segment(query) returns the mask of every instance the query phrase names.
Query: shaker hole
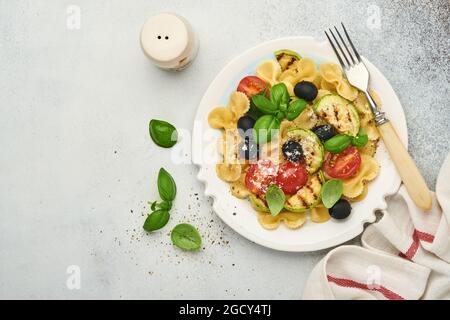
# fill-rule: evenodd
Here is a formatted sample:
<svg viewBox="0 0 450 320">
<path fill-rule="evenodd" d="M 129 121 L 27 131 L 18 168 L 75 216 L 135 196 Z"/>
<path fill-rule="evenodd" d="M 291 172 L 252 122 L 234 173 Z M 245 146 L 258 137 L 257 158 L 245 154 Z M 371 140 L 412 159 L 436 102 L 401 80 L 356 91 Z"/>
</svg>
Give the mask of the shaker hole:
<svg viewBox="0 0 450 320">
<path fill-rule="evenodd" d="M 165 40 L 168 40 L 170 38 L 167 36 L 165 36 Z"/>
<path fill-rule="evenodd" d="M 159 36 L 156 37 L 159 39 L 163 38 L 159 35 Z"/>
</svg>

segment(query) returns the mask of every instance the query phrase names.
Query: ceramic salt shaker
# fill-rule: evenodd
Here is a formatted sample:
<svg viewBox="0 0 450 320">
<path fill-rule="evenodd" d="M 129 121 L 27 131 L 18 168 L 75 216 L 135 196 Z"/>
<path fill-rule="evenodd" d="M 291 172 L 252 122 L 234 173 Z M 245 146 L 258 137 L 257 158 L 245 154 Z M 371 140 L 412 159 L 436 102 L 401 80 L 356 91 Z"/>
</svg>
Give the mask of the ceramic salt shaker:
<svg viewBox="0 0 450 320">
<path fill-rule="evenodd" d="M 176 14 L 170 13 L 162 13 L 151 17 L 146 21 L 142 28 L 140 37 L 141 47 L 148 58 L 157 66 L 163 69 L 178 71 L 183 69 L 189 65 L 195 58 L 198 50 L 198 41 L 194 32 L 189 22 L 184 18 Z"/>
</svg>

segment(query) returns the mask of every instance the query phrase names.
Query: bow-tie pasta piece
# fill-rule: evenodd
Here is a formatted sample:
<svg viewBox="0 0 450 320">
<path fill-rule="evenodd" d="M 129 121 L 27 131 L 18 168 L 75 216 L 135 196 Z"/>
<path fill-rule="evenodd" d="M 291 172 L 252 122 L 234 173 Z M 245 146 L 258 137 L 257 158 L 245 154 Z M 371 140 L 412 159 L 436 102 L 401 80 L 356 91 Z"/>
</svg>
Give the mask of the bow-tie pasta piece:
<svg viewBox="0 0 450 320">
<path fill-rule="evenodd" d="M 232 182 L 236 181 L 240 178 L 241 174 L 241 166 L 240 164 L 236 164 L 218 163 L 216 166 L 216 172 L 219 178 L 224 181 L 228 182 Z"/>
<path fill-rule="evenodd" d="M 288 82 L 292 84 L 295 82 L 297 71 L 296 69 L 287 69 L 280 74 L 279 79 L 281 81 Z"/>
<path fill-rule="evenodd" d="M 229 129 L 235 127 L 234 116 L 233 112 L 228 108 L 226 107 L 217 107 L 211 111 L 208 116 L 208 122 L 211 127 L 215 129 Z"/>
<path fill-rule="evenodd" d="M 295 213 L 283 211 L 276 216 L 271 215 L 263 212 L 258 212 L 258 221 L 264 228 L 268 230 L 272 230 L 278 228 L 281 222 L 284 222 L 288 228 L 292 229 L 296 229 L 302 226 L 306 221 L 306 213 Z"/>
<path fill-rule="evenodd" d="M 319 119 L 319 118 L 310 105 L 308 105 L 304 110 L 297 118 L 293 120 L 294 125 L 301 128 L 306 129 L 310 129 L 318 125 Z"/>
<path fill-rule="evenodd" d="M 358 94 L 358 90 L 355 87 L 351 86 L 347 79 L 342 79 L 336 87 L 336 89 L 337 93 L 348 100 L 352 101 L 355 100 Z"/>
<path fill-rule="evenodd" d="M 269 214 L 262 212 L 257 212 L 257 215 L 258 221 L 264 228 L 268 230 L 272 230 L 277 229 L 280 223 L 280 222 L 279 218 L 275 216 L 275 217 Z"/>
<path fill-rule="evenodd" d="M 232 112 L 234 116 L 234 120 L 237 121 L 241 117 L 249 110 L 250 106 L 250 102 L 246 95 L 244 93 L 235 91 L 230 96 L 230 98 L 228 106 Z"/>
<path fill-rule="evenodd" d="M 356 175 L 349 179 L 343 180 L 343 196 L 350 198 L 355 198 L 361 195 L 364 191 L 365 184 L 369 181 L 375 179 L 379 172 L 379 165 L 375 159 L 365 154 L 361 154 L 361 166 L 358 171 Z"/>
<path fill-rule="evenodd" d="M 316 74 L 316 76 L 314 80 L 312 80 L 312 83 L 319 89 L 321 89 L 321 86 L 322 78 L 318 71 Z"/>
<path fill-rule="evenodd" d="M 358 90 L 349 84 L 349 83 L 343 76 L 341 68 L 337 65 L 333 63 L 324 63 L 320 65 L 320 75 L 322 79 L 321 84 L 321 88 L 327 90 L 336 92 L 344 98 L 348 100 L 352 101 L 356 99 L 358 94 Z"/>
<path fill-rule="evenodd" d="M 316 223 L 322 223 L 327 221 L 330 220 L 331 217 L 329 213 L 328 209 L 321 204 L 321 205 L 315 207 L 310 209 L 310 220 Z"/>
<path fill-rule="evenodd" d="M 364 187 L 362 193 L 358 196 L 354 198 L 347 198 L 349 201 L 354 202 L 358 202 L 364 200 L 368 193 L 368 186 L 365 182 Z"/>
<path fill-rule="evenodd" d="M 306 221 L 307 220 L 305 212 L 301 212 L 297 213 L 289 212 L 286 211 L 279 214 L 280 215 L 280 219 L 284 222 L 287 227 L 291 229 L 296 229 L 301 227 Z"/>
<path fill-rule="evenodd" d="M 294 68 L 287 69 L 281 73 L 279 77 L 280 81 L 285 83 L 289 83 L 293 88 L 298 82 L 305 81 L 313 82 L 318 86 L 320 81 L 318 72 L 317 71 L 315 63 L 311 59 L 305 58 L 294 62 Z"/>
<path fill-rule="evenodd" d="M 297 62 L 297 70 L 296 81 L 298 82 L 303 81 L 307 81 L 312 82 L 316 79 L 318 75 L 316 67 L 316 65 L 313 60 L 306 58 L 304 58 Z"/>
<path fill-rule="evenodd" d="M 369 106 L 367 99 L 364 94 L 360 92 L 354 102 L 356 108 L 360 117 L 360 124 L 368 136 L 369 140 L 376 140 L 380 138 L 379 133 L 376 127 L 372 112 Z"/>
<path fill-rule="evenodd" d="M 292 121 L 286 120 L 286 119 L 281 122 L 280 129 L 280 134 L 283 139 L 286 135 L 287 131 L 293 128 L 298 127 L 306 129 L 310 129 L 314 127 L 319 124 L 319 118 L 310 105 L 307 105 L 303 112 L 295 119 Z"/>
<path fill-rule="evenodd" d="M 379 140 L 380 139 L 376 139 L 372 140 L 369 140 L 367 144 L 363 147 L 359 149 L 360 154 L 364 154 L 369 156 L 374 157 L 376 152 Z"/>
<path fill-rule="evenodd" d="M 269 60 L 264 62 L 259 65 L 256 71 L 256 75 L 262 80 L 267 83 L 268 83 L 272 86 L 276 84 L 281 73 L 281 68 L 278 62 L 273 60 Z"/>
<path fill-rule="evenodd" d="M 233 196 L 234 196 L 240 199 L 244 199 L 246 198 L 251 194 L 249 190 L 246 188 L 245 183 L 245 176 L 246 176 L 245 172 L 243 172 L 238 180 L 230 184 L 230 190 Z"/>
<path fill-rule="evenodd" d="M 343 77 L 342 71 L 340 67 L 337 64 L 333 63 L 324 63 L 320 65 L 319 69 L 322 79 L 327 82 L 331 84 L 335 84 L 336 85 Z"/>
</svg>

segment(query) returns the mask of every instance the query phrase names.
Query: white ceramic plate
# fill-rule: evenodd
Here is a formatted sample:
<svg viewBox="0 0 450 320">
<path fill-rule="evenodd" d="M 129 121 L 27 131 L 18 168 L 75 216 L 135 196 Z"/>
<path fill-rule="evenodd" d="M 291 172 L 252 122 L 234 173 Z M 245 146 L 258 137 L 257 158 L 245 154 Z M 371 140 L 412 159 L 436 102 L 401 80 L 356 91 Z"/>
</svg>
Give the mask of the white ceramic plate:
<svg viewBox="0 0 450 320">
<path fill-rule="evenodd" d="M 263 43 L 245 52 L 230 62 L 218 75 L 213 81 L 202 98 L 196 114 L 193 130 L 193 161 L 199 168 L 198 179 L 205 183 L 205 194 L 213 198 L 213 208 L 222 220 L 237 232 L 248 239 L 261 245 L 278 250 L 297 252 L 318 250 L 338 245 L 355 237 L 362 232 L 364 223 L 375 221 L 374 210 L 386 208 L 385 197 L 396 192 L 401 182 L 394 166 L 382 142 L 377 151 L 376 158 L 380 165 L 380 172 L 378 177 L 370 183 L 368 196 L 363 201 L 353 204 L 353 211 L 349 218 L 343 221 L 331 220 L 325 223 L 319 224 L 308 221 L 300 229 L 290 230 L 282 224 L 275 230 L 266 230 L 258 223 L 256 215 L 248 200 L 243 200 L 233 197 L 229 191 L 229 185 L 218 178 L 215 171 L 215 162 L 205 161 L 205 154 L 212 154 L 218 158 L 217 144 L 210 142 L 220 137 L 220 131 L 216 130 L 208 135 L 204 135 L 205 130 L 209 128 L 207 120 L 208 113 L 215 107 L 221 105 L 227 105 L 228 98 L 231 92 L 235 90 L 241 78 L 247 75 L 254 75 L 257 65 L 261 62 L 268 59 L 274 59 L 273 52 L 280 49 L 289 49 L 297 52 L 303 57 L 314 59 L 318 64 L 322 62 L 338 62 L 331 48 L 327 42 L 319 42 L 310 37 L 289 37 Z M 383 109 L 392 122 L 404 144 L 407 145 L 407 130 L 405 118 L 401 104 L 390 84 L 377 68 L 364 58 L 371 75 L 371 86 L 379 95 L 383 103 Z M 210 150 L 205 150 L 204 145 L 209 145 Z"/>
</svg>

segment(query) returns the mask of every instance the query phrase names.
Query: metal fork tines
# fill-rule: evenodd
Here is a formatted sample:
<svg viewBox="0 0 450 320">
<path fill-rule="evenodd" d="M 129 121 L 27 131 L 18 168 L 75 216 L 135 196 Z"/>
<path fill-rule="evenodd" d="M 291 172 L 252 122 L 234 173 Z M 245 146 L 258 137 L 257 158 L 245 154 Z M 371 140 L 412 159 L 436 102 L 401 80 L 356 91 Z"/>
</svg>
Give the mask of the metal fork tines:
<svg viewBox="0 0 450 320">
<path fill-rule="evenodd" d="M 369 83 L 369 73 L 360 55 L 353 44 L 343 23 L 341 23 L 345 35 L 346 41 L 337 28 L 335 26 L 333 32 L 332 28 L 325 32 L 329 42 L 335 53 L 342 67 L 349 82 L 355 87 L 365 93 L 374 116 L 375 123 L 378 126 L 388 121 L 385 117 L 384 113 L 380 111 L 369 93 L 368 87 Z"/>
</svg>

